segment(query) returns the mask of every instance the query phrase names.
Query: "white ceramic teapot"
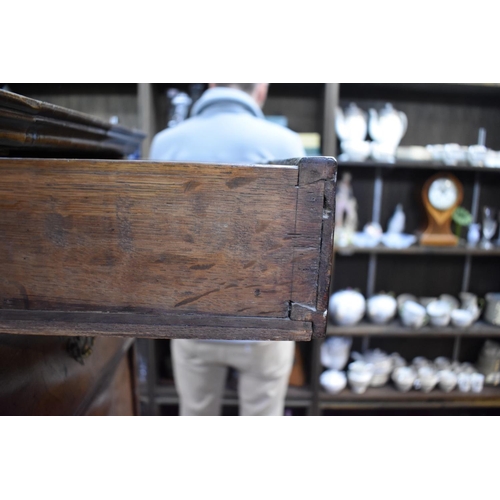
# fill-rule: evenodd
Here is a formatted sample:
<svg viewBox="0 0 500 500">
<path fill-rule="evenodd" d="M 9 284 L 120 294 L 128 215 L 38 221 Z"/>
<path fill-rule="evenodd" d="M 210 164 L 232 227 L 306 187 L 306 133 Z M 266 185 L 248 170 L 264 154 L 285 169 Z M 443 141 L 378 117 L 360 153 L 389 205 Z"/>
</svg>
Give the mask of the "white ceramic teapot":
<svg viewBox="0 0 500 500">
<path fill-rule="evenodd" d="M 390 146 L 395 150 L 406 132 L 407 128 L 407 117 L 405 113 L 401 111 L 397 111 L 390 103 L 386 103 L 383 109 L 379 112 L 372 108 L 369 111 L 369 116 L 368 129 L 370 137 L 379 144 Z"/>
<path fill-rule="evenodd" d="M 366 137 L 368 125 L 367 113 L 359 108 L 355 103 L 350 103 L 345 112 L 339 107 L 336 108 L 335 121 L 335 125 L 336 131 L 341 141 L 364 141 L 365 137 Z"/>
</svg>

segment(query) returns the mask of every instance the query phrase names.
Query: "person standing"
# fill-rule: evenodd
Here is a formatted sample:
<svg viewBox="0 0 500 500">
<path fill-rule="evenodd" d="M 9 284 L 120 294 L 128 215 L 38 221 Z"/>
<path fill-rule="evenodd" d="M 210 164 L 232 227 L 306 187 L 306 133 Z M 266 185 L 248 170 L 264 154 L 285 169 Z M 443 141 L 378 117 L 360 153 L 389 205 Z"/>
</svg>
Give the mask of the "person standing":
<svg viewBox="0 0 500 500">
<path fill-rule="evenodd" d="M 280 160 L 305 156 L 305 151 L 298 134 L 283 126 L 267 121 L 262 111 L 267 95 L 269 83 L 242 84 L 230 83 L 226 84 L 211 84 L 193 106 L 189 118 L 172 128 L 167 128 L 154 136 L 149 153 L 150 160 L 244 164 L 259 164 Z M 180 415 L 220 415 L 224 389 L 229 367 L 238 371 L 239 414 L 247 416 L 254 415 L 273 416 L 283 415 L 288 382 L 294 359 L 295 345 L 294 341 L 241 341 L 172 339 L 171 346 L 174 380 L 180 399 Z"/>
</svg>

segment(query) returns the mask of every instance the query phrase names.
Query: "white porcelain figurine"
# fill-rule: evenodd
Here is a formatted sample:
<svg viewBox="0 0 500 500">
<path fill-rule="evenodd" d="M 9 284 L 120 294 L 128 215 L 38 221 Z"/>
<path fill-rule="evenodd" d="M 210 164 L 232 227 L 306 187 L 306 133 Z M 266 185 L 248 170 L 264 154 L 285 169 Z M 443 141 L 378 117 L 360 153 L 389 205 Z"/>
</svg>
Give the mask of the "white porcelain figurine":
<svg viewBox="0 0 500 500">
<path fill-rule="evenodd" d="M 403 210 L 402 204 L 398 203 L 396 206 L 395 211 L 393 215 L 389 221 L 388 226 L 387 233 L 404 233 L 406 215 Z"/>
</svg>

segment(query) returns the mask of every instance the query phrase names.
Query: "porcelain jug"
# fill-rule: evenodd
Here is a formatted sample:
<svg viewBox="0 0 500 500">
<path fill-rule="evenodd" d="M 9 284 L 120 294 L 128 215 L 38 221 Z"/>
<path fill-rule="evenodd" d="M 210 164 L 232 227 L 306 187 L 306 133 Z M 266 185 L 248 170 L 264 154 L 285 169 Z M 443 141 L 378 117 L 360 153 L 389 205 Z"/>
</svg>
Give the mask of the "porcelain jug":
<svg viewBox="0 0 500 500">
<path fill-rule="evenodd" d="M 405 113 L 401 111 L 397 111 L 390 103 L 386 103 L 384 108 L 379 112 L 372 108 L 369 111 L 369 117 L 368 128 L 370 137 L 378 143 L 382 144 L 389 145 L 395 149 L 399 144 L 407 129 L 407 117 Z"/>
<path fill-rule="evenodd" d="M 350 103 L 345 112 L 339 107 L 336 108 L 335 121 L 335 129 L 341 141 L 364 141 L 367 133 L 368 124 L 367 113 L 359 108 L 355 103 Z"/>
<path fill-rule="evenodd" d="M 471 312 L 473 316 L 473 320 L 476 321 L 479 317 L 482 311 L 484 304 L 484 300 L 478 298 L 475 294 L 468 292 L 463 292 L 459 294 L 462 303 L 461 308 L 467 310 Z"/>
</svg>

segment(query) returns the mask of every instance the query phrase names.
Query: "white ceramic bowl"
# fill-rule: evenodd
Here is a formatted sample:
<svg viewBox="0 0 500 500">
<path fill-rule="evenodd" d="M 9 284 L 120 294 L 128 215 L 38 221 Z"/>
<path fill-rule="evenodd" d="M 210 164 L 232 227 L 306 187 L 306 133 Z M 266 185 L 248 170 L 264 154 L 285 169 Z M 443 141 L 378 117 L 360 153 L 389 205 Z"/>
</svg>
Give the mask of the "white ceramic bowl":
<svg viewBox="0 0 500 500">
<path fill-rule="evenodd" d="M 429 366 L 423 366 L 418 369 L 418 378 L 420 389 L 424 392 L 430 392 L 437 384 L 439 379 L 437 374 L 435 370 Z"/>
<path fill-rule="evenodd" d="M 381 240 L 384 245 L 390 248 L 399 249 L 408 248 L 417 241 L 416 235 L 401 233 L 383 233 Z"/>
<path fill-rule="evenodd" d="M 468 310 L 464 309 L 453 309 L 450 314 L 451 322 L 455 327 L 464 328 L 470 326 L 474 320 L 474 316 L 472 312 Z"/>
<path fill-rule="evenodd" d="M 408 300 L 403 303 L 399 310 L 400 317 L 404 325 L 414 328 L 420 328 L 426 323 L 427 319 L 426 308 L 414 301 Z"/>
<path fill-rule="evenodd" d="M 427 315 L 428 313 L 430 323 L 434 326 L 446 326 L 449 324 L 451 316 L 450 317 L 451 309 L 450 305 L 448 302 L 440 300 L 435 300 L 426 305 L 426 309 Z"/>
<path fill-rule="evenodd" d="M 345 388 L 347 384 L 347 378 L 345 373 L 341 371 L 335 370 L 325 370 L 320 376 L 320 383 L 325 390 L 329 393 L 333 394 L 337 394 Z"/>
<path fill-rule="evenodd" d="M 373 323 L 380 324 L 384 324 L 390 321 L 395 315 L 397 311 L 397 302 L 395 298 L 389 295 L 383 294 L 378 294 L 371 297 L 367 301 L 367 313 L 369 318 Z"/>
<path fill-rule="evenodd" d="M 391 379 L 392 379 L 397 389 L 402 392 L 408 392 L 412 387 L 416 378 L 416 373 L 414 369 L 406 366 L 395 368 L 391 375 Z"/>
<path fill-rule="evenodd" d="M 344 326 L 354 325 L 360 321 L 364 315 L 366 310 L 366 302 L 364 296 L 359 292 L 352 290 L 343 290 L 334 293 L 330 298 L 329 303 L 329 308 L 330 316 L 334 323 Z"/>
<path fill-rule="evenodd" d="M 338 370 L 343 370 L 349 359 L 352 342 L 352 337 L 337 337 L 333 336 L 328 338 L 321 344 L 320 355 L 322 365 L 329 369 Z"/>
<path fill-rule="evenodd" d="M 363 232 L 355 232 L 352 237 L 352 244 L 357 247 L 366 248 L 372 248 L 376 246 L 380 243 L 381 237 L 379 236 L 373 235 Z"/>
</svg>

